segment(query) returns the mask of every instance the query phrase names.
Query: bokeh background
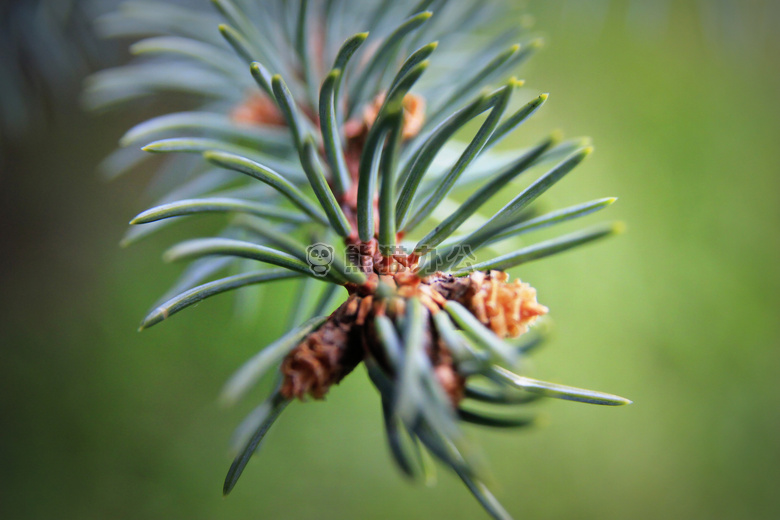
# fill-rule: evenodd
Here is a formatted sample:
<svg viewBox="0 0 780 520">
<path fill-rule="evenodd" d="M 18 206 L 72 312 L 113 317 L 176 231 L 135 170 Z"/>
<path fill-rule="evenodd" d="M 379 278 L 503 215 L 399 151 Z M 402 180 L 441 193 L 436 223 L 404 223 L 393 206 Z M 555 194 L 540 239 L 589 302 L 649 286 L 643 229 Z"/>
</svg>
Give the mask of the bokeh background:
<svg viewBox="0 0 780 520">
<path fill-rule="evenodd" d="M 550 100 L 511 144 L 524 145 L 553 128 L 593 138 L 598 152 L 545 199 L 553 208 L 606 195 L 621 197 L 609 214 L 628 223 L 628 234 L 513 271 L 536 287 L 555 320 L 553 339 L 534 356 L 534 373 L 549 379 L 632 397 L 634 405 L 616 409 L 548 401 L 535 409 L 544 417 L 541 427 L 517 432 L 468 431 L 483 446 L 494 470 L 496 494 L 517 518 L 565 519 L 780 519 L 780 322 L 780 101 L 778 11 L 773 2 L 530 1 L 527 5 L 549 45 L 522 70 L 528 95 L 550 91 Z M 254 315 L 235 315 L 230 297 L 215 298 L 141 335 L 136 330 L 140 317 L 175 277 L 178 267 L 160 263 L 159 254 L 177 233 L 161 234 L 124 251 L 117 246 L 128 219 L 139 211 L 150 175 L 144 171 L 107 185 L 94 170 L 137 115 L 88 116 L 79 111 L 77 89 L 71 89 L 69 101 L 50 109 L 49 123 L 2 145 L 0 163 L 0 517 L 10 519 L 310 519 L 487 518 L 457 478 L 441 470 L 437 487 L 411 486 L 399 476 L 386 451 L 378 397 L 361 369 L 332 391 L 325 402 L 290 406 L 228 500 L 221 497 L 221 482 L 230 463 L 229 434 L 253 402 L 225 411 L 215 402 L 222 383 L 243 360 L 281 333 L 286 323 L 277 310 L 295 297 L 292 285 L 277 285 Z"/>
</svg>

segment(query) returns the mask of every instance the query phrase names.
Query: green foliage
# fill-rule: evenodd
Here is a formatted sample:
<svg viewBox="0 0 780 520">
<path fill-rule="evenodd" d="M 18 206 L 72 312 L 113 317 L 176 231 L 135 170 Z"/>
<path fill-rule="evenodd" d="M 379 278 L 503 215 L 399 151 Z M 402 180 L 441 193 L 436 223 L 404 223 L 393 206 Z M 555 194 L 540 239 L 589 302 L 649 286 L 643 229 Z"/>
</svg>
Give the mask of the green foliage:
<svg viewBox="0 0 780 520">
<path fill-rule="evenodd" d="M 229 383 L 224 398 L 232 403 L 327 319 L 323 315 L 339 286 L 390 301 L 395 290 L 339 253 L 345 242 L 365 246 L 376 238 L 383 258 L 392 258 L 399 240 L 411 239 L 412 250 L 423 258 L 416 275 L 423 279 L 440 271 L 457 276 L 476 270 L 502 270 L 572 248 L 615 232 L 613 224 L 552 239 L 455 271 L 465 258 L 486 245 L 604 209 L 616 199 L 603 199 L 537 216 L 529 211 L 530 205 L 577 166 L 593 150 L 578 140 L 560 143 L 557 133 L 521 153 L 492 150 L 546 102 L 546 93 L 512 109 L 512 95 L 523 83 L 509 75 L 541 45 L 510 28 L 508 35 L 521 41 L 508 46 L 503 35 L 484 48 L 470 45 L 471 22 L 487 19 L 493 30 L 501 25 L 501 11 L 454 2 L 298 2 L 239 0 L 213 0 L 219 14 L 175 11 L 168 23 L 150 24 L 145 38 L 130 47 L 138 62 L 94 76 L 87 86 L 87 101 L 98 109 L 165 92 L 195 95 L 202 106 L 141 122 L 123 136 L 122 145 L 132 147 L 152 139 L 141 150 L 167 156 L 161 177 L 191 176 L 205 180 L 213 167 L 239 174 L 226 194 L 223 181 L 203 182 L 183 198 L 170 196 L 132 220 L 132 225 L 148 226 L 199 213 L 230 213 L 233 217 L 219 236 L 190 239 L 167 250 L 165 260 L 206 262 L 220 256 L 238 275 L 203 283 L 227 264 L 202 263 L 184 273 L 175 290 L 144 319 L 142 329 L 160 322 L 175 312 L 215 294 L 273 280 L 305 276 L 328 283 L 307 322 L 306 302 L 314 286 L 307 282 L 289 322 L 302 324 L 256 355 Z M 501 428 L 528 426 L 532 421 L 527 415 L 496 415 L 478 408 L 481 401 L 513 407 L 529 402 L 537 395 L 605 405 L 625 404 L 630 401 L 611 395 L 542 382 L 510 372 L 533 343 L 512 344 L 499 337 L 463 305 L 451 300 L 434 313 L 416 297 L 407 297 L 404 312 L 390 318 L 378 314 L 375 321 L 379 355 L 368 348 L 363 362 L 382 399 L 388 442 L 397 465 L 411 478 L 428 474 L 420 446 L 454 470 L 494 518 L 510 517 L 486 488 L 481 460 L 459 427 L 460 421 Z M 241 447 L 224 483 L 228 494 L 288 400 L 278 387 L 240 428 Z M 466 385 L 466 405 L 455 404 L 440 383 L 424 344 L 427 337 L 440 338 L 454 358 L 459 377 L 483 377 L 489 386 Z M 539 165 L 559 161 L 554 167 L 531 183 L 476 230 L 464 235 L 460 229 L 501 192 L 511 188 L 519 175 Z M 137 22 L 173 13 L 168 6 L 153 4 L 110 18 L 117 35 L 136 34 Z M 427 115 L 412 135 L 404 135 L 409 116 L 405 103 L 410 94 L 432 102 Z M 307 261 L 308 244 L 326 244 L 335 254 L 330 271 L 318 274 Z M 217 25 L 224 43 L 185 28 L 184 19 L 195 18 L 199 26 Z M 446 205 L 458 207 L 420 237 L 413 235 Z M 447 68 L 437 55 L 445 48 L 458 55 L 458 62 L 476 66 Z M 452 198 L 460 188 L 482 182 L 461 206 Z M 241 258 L 283 268 L 244 272 L 247 263 Z M 137 161 L 131 154 L 110 159 L 121 171 Z M 483 114 L 473 138 L 461 140 Z M 365 129 L 357 139 L 347 128 L 351 125 Z M 367 30 L 350 36 L 344 28 Z M 185 161 L 186 153 L 199 160 Z"/>
<path fill-rule="evenodd" d="M 45 130 L 49 124 L 65 114 L 72 115 L 73 101 L 85 76 L 97 68 L 117 60 L 117 51 L 113 46 L 101 44 L 91 25 L 92 20 L 101 9 L 116 7 L 116 0 L 5 0 L 0 5 L 0 96 L 0 159 L 3 159 L 5 145 L 19 144 L 34 137 L 34 132 Z"/>
</svg>

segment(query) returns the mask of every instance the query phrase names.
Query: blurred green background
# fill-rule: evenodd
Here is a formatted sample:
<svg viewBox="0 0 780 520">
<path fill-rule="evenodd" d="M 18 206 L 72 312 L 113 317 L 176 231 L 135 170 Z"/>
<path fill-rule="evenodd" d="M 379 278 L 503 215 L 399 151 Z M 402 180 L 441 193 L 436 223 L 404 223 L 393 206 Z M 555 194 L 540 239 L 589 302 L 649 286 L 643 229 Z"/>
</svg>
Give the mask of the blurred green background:
<svg viewBox="0 0 780 520">
<path fill-rule="evenodd" d="M 537 407 L 545 424 L 529 431 L 495 433 L 472 428 L 468 432 L 483 445 L 495 473 L 494 492 L 517 518 L 636 519 L 677 518 L 780 519 L 780 392 L 776 383 L 780 369 L 780 152 L 780 77 L 776 23 L 768 24 L 758 2 L 735 2 L 722 39 L 694 2 L 671 2 L 663 12 L 634 17 L 625 1 L 594 9 L 560 1 L 529 3 L 549 45 L 522 70 L 528 95 L 550 91 L 548 104 L 516 137 L 521 146 L 552 129 L 593 137 L 598 152 L 545 199 L 552 208 L 613 194 L 621 199 L 605 216 L 627 221 L 628 234 L 513 271 L 534 285 L 555 320 L 554 337 L 533 359 L 534 373 L 544 378 L 625 395 L 636 403 L 616 409 L 549 401 Z M 225 411 L 215 401 L 223 381 L 252 353 L 282 332 L 285 321 L 276 312 L 295 286 L 279 284 L 256 316 L 236 318 L 230 297 L 215 298 L 141 335 L 135 331 L 141 316 L 173 279 L 179 267 L 161 264 L 159 254 L 177 233 L 164 233 L 125 251 L 116 246 L 128 219 L 139 210 L 149 175 L 142 173 L 106 185 L 93 171 L 133 119 L 115 115 L 92 118 L 79 113 L 75 102 L 58 114 L 52 127 L 4 149 L 0 179 L 0 285 L 2 292 L 0 367 L 0 517 L 10 519 L 309 519 L 488 518 L 457 478 L 441 470 L 437 487 L 411 486 L 400 477 L 386 451 L 378 398 L 361 368 L 330 393 L 326 402 L 290 406 L 228 500 L 221 497 L 221 483 L 231 459 L 227 444 L 231 431 L 253 402 Z M 731 30 L 741 20 L 743 32 Z"/>
</svg>

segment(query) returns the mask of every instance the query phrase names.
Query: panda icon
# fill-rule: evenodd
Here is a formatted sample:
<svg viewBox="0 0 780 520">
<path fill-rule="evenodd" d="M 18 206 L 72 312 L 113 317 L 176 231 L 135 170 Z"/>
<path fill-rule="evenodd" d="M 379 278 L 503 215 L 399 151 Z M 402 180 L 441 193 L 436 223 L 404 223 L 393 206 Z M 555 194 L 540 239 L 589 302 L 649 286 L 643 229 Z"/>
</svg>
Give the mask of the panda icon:
<svg viewBox="0 0 780 520">
<path fill-rule="evenodd" d="M 334 258 L 334 251 L 332 246 L 322 243 L 316 243 L 307 247 L 307 261 L 311 272 L 317 276 L 323 277 L 327 275 Z"/>
</svg>

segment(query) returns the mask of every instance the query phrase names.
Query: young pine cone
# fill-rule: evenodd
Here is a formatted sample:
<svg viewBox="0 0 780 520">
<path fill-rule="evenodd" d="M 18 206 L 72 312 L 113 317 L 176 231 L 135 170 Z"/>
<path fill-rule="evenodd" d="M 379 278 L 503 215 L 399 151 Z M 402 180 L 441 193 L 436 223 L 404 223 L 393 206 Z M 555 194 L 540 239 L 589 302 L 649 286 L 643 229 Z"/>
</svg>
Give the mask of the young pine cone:
<svg viewBox="0 0 780 520">
<path fill-rule="evenodd" d="M 512 283 L 508 282 L 509 275 L 501 271 L 491 271 L 488 275 L 482 272 L 475 272 L 467 277 L 457 278 L 450 276 L 432 286 L 447 299 L 457 301 L 470 310 L 479 321 L 488 327 L 500 338 L 515 338 L 527 332 L 529 327 L 538 317 L 547 313 L 549 308 L 538 303 L 536 297 L 536 289 L 516 278 Z"/>
<path fill-rule="evenodd" d="M 281 393 L 288 398 L 296 397 L 301 399 L 310 394 L 314 399 L 322 399 L 332 385 L 337 384 L 356 367 L 363 357 L 363 351 L 354 326 L 360 306 L 360 298 L 352 296 L 334 312 L 320 328 L 307 336 L 285 359 L 280 367 L 284 377 Z"/>
<path fill-rule="evenodd" d="M 519 280 L 509 283 L 507 273 L 492 270 L 489 275 L 479 272 L 460 278 L 438 273 L 425 280 L 407 272 L 384 277 L 385 283 L 394 284 L 398 295 L 391 301 L 390 309 L 404 309 L 406 297 L 420 297 L 429 311 L 429 321 L 423 341 L 423 347 L 430 360 L 437 379 L 455 406 L 462 398 L 465 379 L 460 376 L 449 351 L 438 335 L 432 321 L 432 315 L 440 311 L 447 300 L 453 300 L 463 305 L 486 326 L 501 338 L 521 336 L 539 316 L 548 312 L 547 308 L 537 302 L 535 289 Z M 379 359 L 383 358 L 376 346 L 378 342 L 370 322 L 377 312 L 383 315 L 387 310 L 384 303 L 371 297 L 360 297 L 353 294 L 318 330 L 311 334 L 287 356 L 282 365 L 283 382 L 282 393 L 285 397 L 302 399 L 307 395 L 322 400 L 331 385 L 339 383 L 362 360 L 365 352 L 370 352 Z"/>
</svg>

